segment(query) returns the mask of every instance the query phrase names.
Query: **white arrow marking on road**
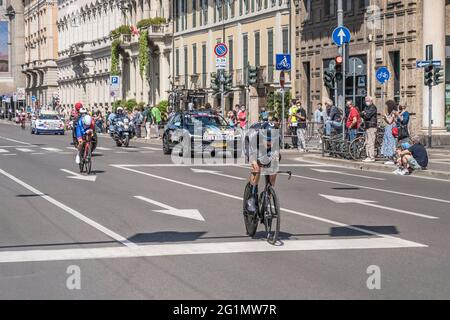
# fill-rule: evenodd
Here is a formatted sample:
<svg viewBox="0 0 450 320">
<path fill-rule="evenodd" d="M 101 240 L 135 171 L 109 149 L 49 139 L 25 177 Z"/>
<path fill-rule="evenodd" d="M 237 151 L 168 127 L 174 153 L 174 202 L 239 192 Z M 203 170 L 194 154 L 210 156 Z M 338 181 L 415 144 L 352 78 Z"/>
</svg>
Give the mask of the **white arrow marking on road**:
<svg viewBox="0 0 450 320">
<path fill-rule="evenodd" d="M 96 180 L 96 176 L 94 175 L 83 175 L 64 169 L 59 169 L 62 171 L 70 174 L 73 176 L 67 176 L 67 178 L 82 180 L 87 181 L 95 182 Z"/>
<path fill-rule="evenodd" d="M 178 209 L 171 207 L 167 205 L 154 200 L 149 199 L 145 197 L 139 196 L 133 196 L 136 198 L 155 205 L 166 209 L 164 210 L 153 210 L 153 211 L 181 217 L 188 218 L 201 221 L 206 221 L 197 209 Z"/>
<path fill-rule="evenodd" d="M 380 178 L 367 176 L 361 175 L 353 174 L 337 171 L 321 169 L 310 169 L 317 172 L 326 173 L 332 173 L 344 175 L 358 177 L 370 179 L 376 180 L 380 180 L 384 181 L 386 179 Z"/>
<path fill-rule="evenodd" d="M 238 180 L 246 180 L 246 179 L 239 177 L 223 174 L 222 175 L 221 171 L 206 170 L 202 169 L 197 169 L 191 168 L 191 170 L 195 173 L 206 173 L 215 175 L 220 176 L 226 177 Z"/>
<path fill-rule="evenodd" d="M 438 217 L 417 213 L 409 211 L 392 208 L 375 204 L 376 202 L 377 201 L 359 199 L 342 197 L 336 196 L 327 195 L 319 194 L 321 196 L 327 199 L 336 203 L 342 204 L 343 203 L 354 203 L 373 207 L 386 210 L 402 213 L 420 217 L 430 219 L 439 219 Z"/>
</svg>

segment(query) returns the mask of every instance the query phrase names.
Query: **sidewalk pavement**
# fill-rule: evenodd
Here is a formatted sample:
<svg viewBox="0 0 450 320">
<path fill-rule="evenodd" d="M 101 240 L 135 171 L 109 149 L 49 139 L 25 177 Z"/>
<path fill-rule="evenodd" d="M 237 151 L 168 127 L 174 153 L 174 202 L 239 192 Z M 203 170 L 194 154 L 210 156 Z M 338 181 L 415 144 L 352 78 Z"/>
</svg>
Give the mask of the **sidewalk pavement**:
<svg viewBox="0 0 450 320">
<path fill-rule="evenodd" d="M 340 159 L 321 155 L 320 153 L 309 153 L 300 155 L 302 160 L 311 161 L 332 165 L 355 169 L 359 169 L 365 171 L 376 171 L 389 172 L 393 174 L 397 167 L 394 165 L 385 165 L 384 160 L 377 161 L 373 163 L 366 163 L 359 161 Z M 448 149 L 439 149 L 448 161 L 436 161 L 434 154 L 438 152 L 438 149 L 427 150 L 430 158 L 428 169 L 420 171 L 414 171 L 412 175 L 450 180 L 450 148 Z"/>
</svg>

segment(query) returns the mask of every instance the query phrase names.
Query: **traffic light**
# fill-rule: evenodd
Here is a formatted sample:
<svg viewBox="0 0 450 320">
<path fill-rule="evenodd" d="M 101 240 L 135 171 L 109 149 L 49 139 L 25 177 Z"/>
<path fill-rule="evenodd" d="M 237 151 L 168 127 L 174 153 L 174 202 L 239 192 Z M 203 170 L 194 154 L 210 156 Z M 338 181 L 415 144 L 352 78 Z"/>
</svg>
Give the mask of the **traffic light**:
<svg viewBox="0 0 450 320">
<path fill-rule="evenodd" d="M 219 79 L 217 74 L 216 72 L 212 72 L 210 76 L 211 76 L 211 83 L 210 87 L 215 91 L 219 91 L 220 87 Z"/>
<path fill-rule="evenodd" d="M 438 85 L 444 82 L 444 70 L 442 66 L 436 66 L 434 69 L 434 74 L 433 85 Z"/>
<path fill-rule="evenodd" d="M 335 77 L 336 81 L 341 81 L 343 78 L 343 57 L 339 55 L 340 56 L 336 56 L 335 61 L 336 62 L 335 69 Z"/>
<path fill-rule="evenodd" d="M 335 70 L 325 70 L 324 73 L 324 84 L 328 89 L 333 90 L 335 86 Z"/>
<path fill-rule="evenodd" d="M 425 67 L 424 72 L 424 84 L 427 86 L 431 86 L 433 85 L 433 81 L 434 77 L 433 74 L 433 69 L 434 69 L 433 65 L 429 65 Z"/>
<path fill-rule="evenodd" d="M 257 71 L 258 71 L 257 67 L 253 66 L 248 66 L 247 73 L 248 71 L 248 75 L 247 77 L 249 86 L 254 85 L 257 83 Z"/>
<path fill-rule="evenodd" d="M 226 73 L 225 72 L 224 79 L 224 91 L 227 92 L 232 91 L 232 74 Z"/>
</svg>

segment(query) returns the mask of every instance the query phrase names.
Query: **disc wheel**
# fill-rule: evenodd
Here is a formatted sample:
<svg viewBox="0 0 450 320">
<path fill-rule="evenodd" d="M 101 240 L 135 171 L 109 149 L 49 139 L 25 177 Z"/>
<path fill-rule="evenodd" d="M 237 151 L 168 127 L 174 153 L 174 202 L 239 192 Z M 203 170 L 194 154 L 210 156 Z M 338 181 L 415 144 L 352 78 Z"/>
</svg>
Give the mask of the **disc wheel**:
<svg viewBox="0 0 450 320">
<path fill-rule="evenodd" d="M 250 183 L 248 183 L 245 188 L 244 195 L 243 207 L 244 223 L 246 228 L 247 234 L 252 238 L 255 234 L 257 229 L 258 223 L 258 215 L 257 213 L 253 214 L 247 212 L 246 204 L 247 200 L 251 197 L 251 187 Z"/>
</svg>

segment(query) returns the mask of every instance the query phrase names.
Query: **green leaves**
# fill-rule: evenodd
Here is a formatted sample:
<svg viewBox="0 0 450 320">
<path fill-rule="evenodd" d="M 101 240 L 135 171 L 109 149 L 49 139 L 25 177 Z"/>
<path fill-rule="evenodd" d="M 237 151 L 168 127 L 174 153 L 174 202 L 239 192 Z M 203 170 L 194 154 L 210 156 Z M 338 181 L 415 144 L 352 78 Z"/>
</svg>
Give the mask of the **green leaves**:
<svg viewBox="0 0 450 320">
<path fill-rule="evenodd" d="M 143 30 L 140 34 L 139 39 L 139 54 L 138 59 L 139 57 L 139 63 L 141 79 L 147 72 L 148 62 L 148 53 L 149 49 L 148 38 L 148 32 Z"/>
<path fill-rule="evenodd" d="M 120 40 L 116 39 L 112 41 L 111 48 L 111 66 L 110 71 L 111 75 L 116 76 L 120 75 L 119 62 L 119 54 Z"/>
<path fill-rule="evenodd" d="M 148 28 L 149 26 L 156 25 L 166 24 L 166 19 L 161 17 L 156 17 L 154 18 L 144 19 L 139 21 L 137 24 L 137 28 L 142 29 Z"/>
</svg>

